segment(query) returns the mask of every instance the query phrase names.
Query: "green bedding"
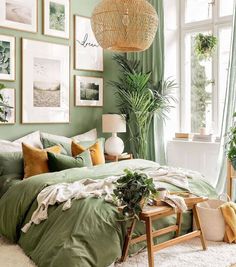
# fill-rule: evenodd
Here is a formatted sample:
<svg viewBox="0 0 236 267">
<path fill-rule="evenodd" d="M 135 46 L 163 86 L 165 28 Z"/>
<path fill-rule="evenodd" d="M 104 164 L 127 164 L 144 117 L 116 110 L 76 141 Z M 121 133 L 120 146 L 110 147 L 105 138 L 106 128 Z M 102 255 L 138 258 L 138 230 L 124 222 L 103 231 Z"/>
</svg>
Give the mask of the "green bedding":
<svg viewBox="0 0 236 267">
<path fill-rule="evenodd" d="M 120 215 L 117 211 L 117 208 L 111 204 L 107 203 L 102 199 L 89 198 L 81 200 L 74 200 L 71 208 L 66 211 L 62 211 L 62 205 L 56 205 L 49 208 L 49 215 L 47 220 L 38 225 L 32 225 L 26 234 L 22 233 L 20 229 L 29 221 L 33 212 L 37 207 L 37 195 L 46 186 L 58 183 L 65 182 L 71 183 L 85 178 L 100 179 L 113 175 L 118 175 L 122 174 L 125 168 L 144 170 L 151 167 L 158 167 L 157 163 L 141 160 L 131 160 L 121 162 L 108 164 L 87 168 L 79 168 L 67 170 L 61 172 L 51 173 L 35 176 L 12 185 L 0 200 L 0 235 L 4 236 L 13 242 L 18 242 L 28 256 L 40 267 L 107 267 L 120 257 L 121 255 L 127 223 L 120 221 Z M 216 196 L 214 189 L 202 180 L 197 180 L 189 179 L 190 189 L 197 194 L 212 197 Z M 191 229 L 192 222 L 190 213 L 185 213 L 182 230 L 185 233 Z M 167 218 L 159 220 L 155 223 L 155 228 L 167 226 L 175 221 L 175 217 L 171 216 Z M 144 232 L 144 227 L 140 221 L 134 234 L 139 235 Z M 144 247 L 144 242 L 131 248 L 130 254 Z M 169 239 L 173 234 L 168 234 L 155 241 L 158 242 Z M 176 191 L 180 189 L 172 185 L 163 183 L 164 186 Z"/>
</svg>

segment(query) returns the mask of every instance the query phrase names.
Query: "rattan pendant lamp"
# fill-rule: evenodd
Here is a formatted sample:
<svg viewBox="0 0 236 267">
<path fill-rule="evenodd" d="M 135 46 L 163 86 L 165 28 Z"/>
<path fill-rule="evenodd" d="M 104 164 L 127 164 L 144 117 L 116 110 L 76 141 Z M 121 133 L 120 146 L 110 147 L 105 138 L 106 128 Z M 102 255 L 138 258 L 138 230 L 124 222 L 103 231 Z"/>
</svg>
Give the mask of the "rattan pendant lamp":
<svg viewBox="0 0 236 267">
<path fill-rule="evenodd" d="M 92 28 L 98 43 L 99 43 L 102 48 L 120 52 L 133 52 L 144 51 L 150 47 L 154 39 L 158 25 L 158 19 L 157 12 L 151 4 L 145 0 L 102 0 L 94 9 L 91 20 L 92 24 Z"/>
</svg>

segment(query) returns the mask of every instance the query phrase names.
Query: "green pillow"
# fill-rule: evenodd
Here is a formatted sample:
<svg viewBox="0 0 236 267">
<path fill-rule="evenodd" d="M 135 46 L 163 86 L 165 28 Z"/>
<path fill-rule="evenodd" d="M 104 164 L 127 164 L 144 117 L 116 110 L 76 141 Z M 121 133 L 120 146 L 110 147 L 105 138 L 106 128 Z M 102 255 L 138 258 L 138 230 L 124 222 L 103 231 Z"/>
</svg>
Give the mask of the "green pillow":
<svg viewBox="0 0 236 267">
<path fill-rule="evenodd" d="M 50 152 L 47 152 L 48 156 L 48 165 L 50 172 L 54 172 L 61 171 L 66 169 L 75 168 L 85 167 L 89 167 L 93 166 L 92 164 L 92 160 L 90 154 L 91 153 L 87 150 L 82 153 L 74 158 L 70 156 L 66 155 L 59 154 L 55 154 Z"/>
<path fill-rule="evenodd" d="M 52 139 L 53 138 L 42 137 L 41 139 L 43 146 L 44 149 L 57 145 L 60 145 L 62 148 L 61 154 L 67 155 L 71 155 L 71 142 L 65 142 Z"/>
<path fill-rule="evenodd" d="M 24 172 L 24 167 L 23 156 L 22 152 L 3 152 L 1 153 L 0 154 L 0 165 L 2 169 L 2 171 L 1 175 L 14 174 L 22 175 L 23 178 Z"/>
</svg>

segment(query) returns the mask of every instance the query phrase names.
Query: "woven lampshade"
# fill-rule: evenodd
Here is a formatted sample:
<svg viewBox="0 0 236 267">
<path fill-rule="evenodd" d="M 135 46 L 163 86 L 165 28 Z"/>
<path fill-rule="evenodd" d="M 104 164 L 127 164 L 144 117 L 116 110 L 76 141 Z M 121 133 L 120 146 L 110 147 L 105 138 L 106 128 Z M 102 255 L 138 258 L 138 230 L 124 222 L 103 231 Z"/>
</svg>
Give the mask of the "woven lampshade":
<svg viewBox="0 0 236 267">
<path fill-rule="evenodd" d="M 91 20 L 92 24 L 92 28 L 98 43 L 105 49 L 109 49 L 113 51 L 130 52 L 143 51 L 149 48 L 153 41 L 158 27 L 158 18 L 157 13 L 153 6 L 145 0 L 102 0 L 94 9 Z"/>
</svg>

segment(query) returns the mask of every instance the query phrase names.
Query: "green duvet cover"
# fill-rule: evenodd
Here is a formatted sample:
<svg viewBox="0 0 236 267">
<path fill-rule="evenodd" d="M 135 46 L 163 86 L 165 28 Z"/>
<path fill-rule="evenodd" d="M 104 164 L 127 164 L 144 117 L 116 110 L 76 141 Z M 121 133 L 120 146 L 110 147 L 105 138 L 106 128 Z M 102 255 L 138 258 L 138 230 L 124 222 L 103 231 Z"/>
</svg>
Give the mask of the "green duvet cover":
<svg viewBox="0 0 236 267">
<path fill-rule="evenodd" d="M 85 178 L 102 179 L 112 175 L 118 175 L 122 174 L 125 168 L 142 170 L 152 167 L 158 167 L 158 164 L 149 161 L 139 160 L 131 160 L 116 163 L 112 163 L 94 167 L 72 169 L 55 173 L 51 173 L 35 176 L 12 185 L 0 200 L 0 235 L 4 236 L 13 242 L 18 242 L 28 256 L 40 267 L 107 267 L 119 258 L 121 255 L 127 223 L 120 221 L 120 214 L 117 212 L 117 208 L 111 204 L 107 203 L 102 199 L 89 198 L 80 200 L 74 200 L 71 208 L 66 211 L 62 211 L 62 205 L 56 205 L 49 208 L 49 215 L 47 220 L 38 225 L 32 225 L 28 232 L 25 234 L 20 230 L 30 219 L 33 212 L 37 207 L 37 196 L 42 189 L 49 185 L 65 182 L 71 183 Z M 198 195 L 203 195 L 211 197 L 215 197 L 215 192 L 212 187 L 202 180 L 197 180 L 189 179 L 190 189 Z M 159 220 L 155 223 L 155 228 L 161 228 L 175 222 L 175 217 L 171 216 L 167 218 Z M 185 233 L 191 229 L 192 222 L 190 213 L 185 213 L 182 230 Z M 144 232 L 144 227 L 140 221 L 134 235 L 139 235 Z M 141 243 L 131 248 L 130 254 L 144 247 L 146 243 Z M 169 239 L 173 234 L 168 234 L 156 240 L 158 242 Z M 176 191 L 180 189 L 172 185 L 163 183 L 164 186 Z"/>
</svg>

